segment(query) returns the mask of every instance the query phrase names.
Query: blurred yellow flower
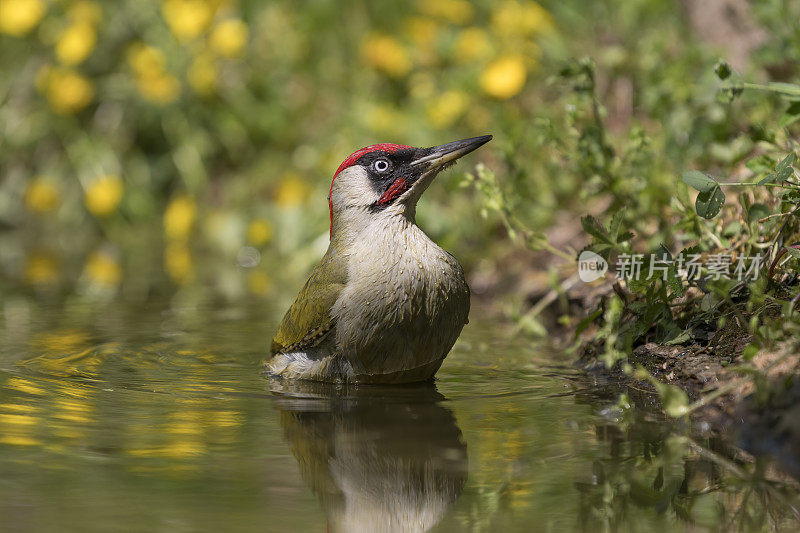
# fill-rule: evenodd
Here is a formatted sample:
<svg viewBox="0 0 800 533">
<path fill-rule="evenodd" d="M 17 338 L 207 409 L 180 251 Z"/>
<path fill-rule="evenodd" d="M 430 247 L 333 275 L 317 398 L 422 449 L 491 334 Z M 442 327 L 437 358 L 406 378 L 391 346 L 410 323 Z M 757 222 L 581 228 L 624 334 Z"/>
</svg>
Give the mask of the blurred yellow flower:
<svg viewBox="0 0 800 533">
<path fill-rule="evenodd" d="M 455 56 L 458 61 L 466 63 L 485 57 L 491 52 L 492 48 L 490 39 L 487 33 L 483 28 L 475 27 L 470 27 L 461 31 L 458 35 L 455 45 Z"/>
<path fill-rule="evenodd" d="M 243 21 L 236 19 L 227 19 L 217 24 L 210 35 L 209 42 L 210 48 L 219 55 L 227 57 L 235 57 L 240 56 L 247 42 L 248 34 L 248 27 Z"/>
<path fill-rule="evenodd" d="M 163 104 L 169 103 L 175 100 L 180 94 L 180 83 L 176 77 L 167 73 L 157 74 L 159 75 L 142 76 L 137 79 L 137 87 L 140 93 L 147 99 L 153 102 Z"/>
<path fill-rule="evenodd" d="M 142 96 L 151 101 L 162 104 L 174 101 L 180 95 L 180 84 L 177 78 L 165 70 L 166 60 L 164 54 L 160 49 L 140 43 L 135 43 L 129 47 L 127 57 L 128 61 L 135 73 L 137 88 Z"/>
<path fill-rule="evenodd" d="M 189 196 L 180 196 L 171 200 L 165 210 L 163 219 L 165 234 L 169 239 L 186 239 L 191 231 L 196 217 L 196 207 L 194 199 Z"/>
<path fill-rule="evenodd" d="M 67 27 L 59 38 L 55 48 L 56 55 L 61 62 L 65 64 L 72 65 L 82 62 L 91 52 L 94 48 L 96 43 L 96 32 L 92 24 L 87 22 L 78 22 Z"/>
<path fill-rule="evenodd" d="M 522 35 L 529 35 L 544 33 L 554 29 L 555 25 L 551 15 L 536 2 L 529 0 L 506 0 L 496 9 L 492 13 L 491 24 L 494 31 L 501 35 L 511 34 Z"/>
<path fill-rule="evenodd" d="M 142 43 L 134 43 L 127 48 L 127 59 L 129 64 L 138 75 L 146 75 L 163 72 L 166 64 L 166 59 L 162 51 L 155 47 L 146 45 Z"/>
<path fill-rule="evenodd" d="M 362 60 L 370 67 L 394 77 L 400 77 L 409 73 L 413 67 L 407 51 L 397 40 L 390 36 L 382 34 L 373 34 L 366 37 L 362 43 L 361 48 L 361 52 Z"/>
<path fill-rule="evenodd" d="M 210 2 L 203 0 L 165 0 L 162 6 L 162 13 L 170 29 L 176 38 L 182 41 L 188 40 L 197 36 L 205 30 L 210 22 L 213 15 L 213 8 Z"/>
<path fill-rule="evenodd" d="M 27 282 L 33 285 L 49 285 L 55 283 L 58 279 L 59 269 L 56 259 L 51 254 L 42 252 L 35 252 L 27 257 L 24 269 L 24 277 Z"/>
<path fill-rule="evenodd" d="M 189 83 L 198 94 L 205 96 L 213 93 L 216 89 L 218 72 L 214 57 L 210 54 L 200 54 L 194 60 L 188 69 L 187 76 Z"/>
<path fill-rule="evenodd" d="M 278 205 L 282 207 L 295 207 L 304 203 L 307 199 L 310 193 L 310 187 L 297 173 L 289 172 L 283 176 L 278 187 L 275 200 Z"/>
<path fill-rule="evenodd" d="M 44 68 L 40 80 L 48 99 L 53 110 L 61 114 L 70 114 L 78 112 L 87 106 L 94 96 L 94 90 L 91 81 L 72 70 L 56 68 Z"/>
<path fill-rule="evenodd" d="M 502 99 L 506 99 L 514 96 L 520 92 L 525 84 L 527 75 L 524 60 L 520 55 L 506 55 L 492 61 L 486 68 L 482 74 L 480 80 L 480 86 L 485 93 L 495 98 Z"/>
<path fill-rule="evenodd" d="M 250 270 L 247 275 L 247 281 L 248 287 L 251 293 L 258 296 L 266 295 L 270 290 L 272 286 L 272 281 L 266 272 L 258 270 Z"/>
<path fill-rule="evenodd" d="M 27 188 L 25 196 L 25 202 L 26 206 L 30 211 L 42 213 L 51 211 L 57 207 L 60 201 L 58 188 L 48 179 L 40 176 L 31 181 Z"/>
<path fill-rule="evenodd" d="M 464 92 L 452 90 L 447 91 L 436 97 L 430 102 L 427 108 L 427 116 L 432 126 L 439 129 L 445 128 L 451 125 L 462 115 L 469 105 L 469 101 L 468 97 Z"/>
<path fill-rule="evenodd" d="M 89 0 L 77 0 L 79 1 L 72 2 L 67 10 L 67 16 L 74 22 L 97 24 L 102 20 L 102 11 L 98 4 Z"/>
<path fill-rule="evenodd" d="M 87 208 L 94 215 L 100 217 L 104 217 L 113 213 L 117 208 L 123 196 L 124 186 L 120 177 L 115 175 L 107 175 L 95 179 L 85 190 L 84 201 Z"/>
<path fill-rule="evenodd" d="M 101 251 L 95 251 L 88 258 L 85 265 L 85 272 L 89 279 L 96 285 L 105 288 L 113 288 L 117 286 L 121 278 L 121 268 L 118 262 L 111 254 Z"/>
<path fill-rule="evenodd" d="M 45 3 L 41 0 L 0 0 L 0 32 L 6 33 L 15 36 L 21 36 L 25 35 L 33 29 L 39 22 L 42 18 L 45 12 Z"/>
<path fill-rule="evenodd" d="M 268 220 L 262 219 L 256 219 L 249 223 L 247 230 L 247 240 L 254 246 L 259 247 L 268 243 L 272 238 L 274 231 L 272 224 Z"/>
<path fill-rule="evenodd" d="M 193 265 L 190 250 L 184 241 L 175 241 L 167 244 L 164 255 L 164 263 L 165 269 L 173 281 L 180 284 L 187 282 L 193 277 Z"/>
<path fill-rule="evenodd" d="M 417 0 L 417 7 L 419 11 L 429 16 L 440 18 L 448 22 L 455 24 L 464 24 L 469 22 L 472 18 L 474 14 L 474 9 L 471 3 L 466 0 Z"/>
</svg>

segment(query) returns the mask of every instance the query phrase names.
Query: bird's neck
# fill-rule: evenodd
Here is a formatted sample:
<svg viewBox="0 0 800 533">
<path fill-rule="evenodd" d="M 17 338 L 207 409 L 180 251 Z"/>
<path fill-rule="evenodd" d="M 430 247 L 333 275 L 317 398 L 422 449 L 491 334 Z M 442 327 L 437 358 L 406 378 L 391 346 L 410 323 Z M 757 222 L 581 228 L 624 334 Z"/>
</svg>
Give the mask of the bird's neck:
<svg viewBox="0 0 800 533">
<path fill-rule="evenodd" d="M 415 221 L 416 205 L 394 204 L 378 211 L 368 207 L 350 208 L 347 213 L 340 213 L 332 219 L 331 246 L 337 249 L 345 250 L 355 246 L 373 246 L 378 238 L 382 241 L 393 240 L 401 241 L 411 233 L 416 235 L 418 233 L 427 238 L 422 230 L 417 227 Z"/>
</svg>

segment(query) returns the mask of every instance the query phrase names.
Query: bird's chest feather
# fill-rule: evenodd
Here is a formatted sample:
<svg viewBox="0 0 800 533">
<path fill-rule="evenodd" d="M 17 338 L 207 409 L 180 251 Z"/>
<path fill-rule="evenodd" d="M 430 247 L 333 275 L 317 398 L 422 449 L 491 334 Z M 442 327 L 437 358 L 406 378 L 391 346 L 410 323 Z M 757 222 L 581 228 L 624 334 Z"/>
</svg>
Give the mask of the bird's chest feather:
<svg viewBox="0 0 800 533">
<path fill-rule="evenodd" d="M 375 229 L 367 246 L 357 247 L 349 251 L 348 265 L 348 284 L 334 307 L 334 312 L 337 316 L 337 335 L 341 349 L 368 352 L 362 358 L 366 364 L 379 364 L 381 359 L 398 352 L 401 358 L 414 359 L 403 364 L 415 364 L 415 360 L 427 358 L 426 351 L 433 358 L 445 355 L 436 353 L 451 346 L 466 321 L 469 308 L 469 294 L 462 268 L 454 258 L 434 243 L 415 224 L 391 226 Z"/>
</svg>

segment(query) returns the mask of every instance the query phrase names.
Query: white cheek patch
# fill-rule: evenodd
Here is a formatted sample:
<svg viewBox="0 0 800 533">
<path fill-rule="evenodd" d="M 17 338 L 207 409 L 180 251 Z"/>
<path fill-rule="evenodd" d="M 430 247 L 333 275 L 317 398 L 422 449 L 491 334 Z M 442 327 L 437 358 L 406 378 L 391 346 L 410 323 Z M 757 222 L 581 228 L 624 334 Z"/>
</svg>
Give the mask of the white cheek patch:
<svg viewBox="0 0 800 533">
<path fill-rule="evenodd" d="M 367 172 L 363 167 L 357 165 L 348 168 L 340 172 L 334 180 L 331 195 L 331 199 L 334 211 L 338 211 L 350 207 L 366 207 L 375 203 L 381 197 L 373 186 Z"/>
</svg>

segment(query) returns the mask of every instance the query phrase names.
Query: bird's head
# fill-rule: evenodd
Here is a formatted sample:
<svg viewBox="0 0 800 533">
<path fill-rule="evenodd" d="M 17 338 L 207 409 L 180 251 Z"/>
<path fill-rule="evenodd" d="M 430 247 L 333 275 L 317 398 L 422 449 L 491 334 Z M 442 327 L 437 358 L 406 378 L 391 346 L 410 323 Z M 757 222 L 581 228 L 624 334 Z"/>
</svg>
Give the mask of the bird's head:
<svg viewBox="0 0 800 533">
<path fill-rule="evenodd" d="M 429 148 L 419 148 L 403 145 L 385 143 L 368 146 L 356 151 L 344 160 L 335 173 L 328 198 L 329 202 L 332 238 L 336 228 L 344 222 L 363 224 L 373 217 L 402 214 L 413 217 L 417 201 L 436 175 L 444 169 L 455 163 L 457 159 L 481 146 L 492 139 L 491 134 L 452 142 Z"/>
</svg>

